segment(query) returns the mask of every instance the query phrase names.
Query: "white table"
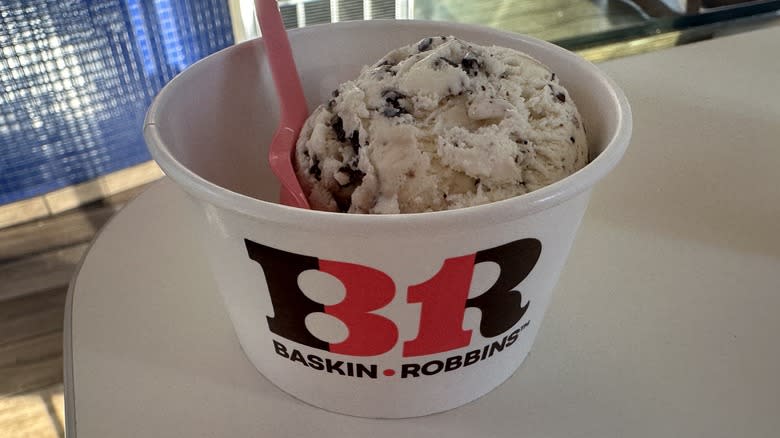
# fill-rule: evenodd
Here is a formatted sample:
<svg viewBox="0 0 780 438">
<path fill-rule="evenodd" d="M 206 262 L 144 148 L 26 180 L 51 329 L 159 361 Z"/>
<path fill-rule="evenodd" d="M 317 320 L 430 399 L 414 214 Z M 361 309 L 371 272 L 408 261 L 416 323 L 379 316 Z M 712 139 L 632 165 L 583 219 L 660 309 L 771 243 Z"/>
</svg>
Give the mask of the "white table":
<svg viewBox="0 0 780 438">
<path fill-rule="evenodd" d="M 777 55 L 780 27 L 605 63 L 604 67 L 627 92 L 635 113 L 635 138 L 619 168 L 598 186 L 532 353 L 511 380 L 480 400 L 447 413 L 412 420 L 379 421 L 336 415 L 305 405 L 278 390 L 257 373 L 243 355 L 202 258 L 191 240 L 188 199 L 167 180 L 154 186 L 112 220 L 92 246 L 70 291 L 66 316 L 66 400 L 69 437 L 406 437 L 438 436 L 443 437 L 777 437 L 780 432 L 780 124 L 780 59 Z"/>
</svg>

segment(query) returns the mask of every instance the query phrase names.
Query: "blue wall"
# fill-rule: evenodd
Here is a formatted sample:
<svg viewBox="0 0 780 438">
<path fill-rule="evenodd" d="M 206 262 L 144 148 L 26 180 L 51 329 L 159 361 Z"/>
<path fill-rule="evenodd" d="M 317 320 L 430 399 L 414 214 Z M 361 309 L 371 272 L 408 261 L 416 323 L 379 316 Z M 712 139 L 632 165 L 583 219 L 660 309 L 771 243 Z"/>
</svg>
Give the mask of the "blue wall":
<svg viewBox="0 0 780 438">
<path fill-rule="evenodd" d="M 184 68 L 201 58 L 233 43 L 227 0 L 0 0 L 0 204 L 19 200 L 85 181 L 150 159 L 142 137 L 142 124 L 146 109 L 162 86 Z"/>
</svg>

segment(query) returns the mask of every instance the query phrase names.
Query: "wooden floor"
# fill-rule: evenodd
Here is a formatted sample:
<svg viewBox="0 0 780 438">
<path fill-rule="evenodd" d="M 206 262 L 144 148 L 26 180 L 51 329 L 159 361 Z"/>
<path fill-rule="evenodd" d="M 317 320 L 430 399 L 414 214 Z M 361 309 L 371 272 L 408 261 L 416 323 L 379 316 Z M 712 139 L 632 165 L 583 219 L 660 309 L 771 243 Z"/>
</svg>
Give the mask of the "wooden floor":
<svg viewBox="0 0 780 438">
<path fill-rule="evenodd" d="M 64 428 L 63 390 L 62 384 L 58 384 L 26 394 L 7 397 L 0 397 L 0 435 L 4 438 L 26 438 L 30 437 L 55 438 L 65 437 Z"/>
<path fill-rule="evenodd" d="M 94 235 L 123 205 L 143 190 L 146 186 L 140 187 L 56 216 L 0 230 L 0 437 L 64 437 L 62 338 L 65 299 L 69 281 Z"/>
</svg>

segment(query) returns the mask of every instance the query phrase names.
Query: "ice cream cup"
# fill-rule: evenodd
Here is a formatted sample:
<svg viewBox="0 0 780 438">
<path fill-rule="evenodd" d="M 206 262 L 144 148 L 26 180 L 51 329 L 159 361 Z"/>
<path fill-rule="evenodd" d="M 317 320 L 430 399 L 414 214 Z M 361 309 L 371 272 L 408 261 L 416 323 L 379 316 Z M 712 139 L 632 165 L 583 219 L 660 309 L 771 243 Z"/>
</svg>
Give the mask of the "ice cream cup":
<svg viewBox="0 0 780 438">
<path fill-rule="evenodd" d="M 529 194 L 490 204 L 449 211 L 398 215 L 356 215 L 305 210 L 278 205 L 279 186 L 266 162 L 267 149 L 278 120 L 278 105 L 261 40 L 254 40 L 226 49 L 197 63 L 172 80 L 160 93 L 149 110 L 144 130 L 151 153 L 168 176 L 194 199 L 203 247 L 227 311 L 245 354 L 260 373 L 282 390 L 303 401 L 331 411 L 364 417 L 391 418 L 420 416 L 458 407 L 491 391 L 516 371 L 530 350 L 594 186 L 618 163 L 628 144 L 631 130 L 631 110 L 621 90 L 594 65 L 552 44 L 524 36 L 471 25 L 415 21 L 368 21 L 309 27 L 289 32 L 310 109 L 325 101 L 334 88 L 389 51 L 432 35 L 453 35 L 479 44 L 504 46 L 522 50 L 550 66 L 573 97 L 586 124 L 592 162 L 571 176 Z"/>
</svg>

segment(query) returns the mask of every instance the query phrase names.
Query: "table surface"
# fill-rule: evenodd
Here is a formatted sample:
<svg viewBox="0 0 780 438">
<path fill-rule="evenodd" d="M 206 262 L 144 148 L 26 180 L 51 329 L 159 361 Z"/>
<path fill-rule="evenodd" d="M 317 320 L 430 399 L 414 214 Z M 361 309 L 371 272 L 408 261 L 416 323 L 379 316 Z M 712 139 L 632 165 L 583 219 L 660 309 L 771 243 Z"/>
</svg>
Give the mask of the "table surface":
<svg viewBox="0 0 780 438">
<path fill-rule="evenodd" d="M 346 436 L 549 437 L 776 437 L 780 427 L 780 316 L 780 191 L 777 181 L 780 152 L 780 58 L 767 51 L 780 41 L 780 27 L 773 28 L 606 63 L 601 66 L 625 89 L 634 110 L 635 137 L 621 165 L 597 187 L 535 345 L 528 359 L 508 382 L 476 402 L 443 414 L 408 420 L 370 420 L 332 414 L 298 402 L 272 386 L 244 358 L 213 283 L 191 237 L 192 205 L 168 180 L 154 186 L 113 219 L 92 246 L 71 289 L 66 314 L 66 409 L 70 437 Z"/>
</svg>

